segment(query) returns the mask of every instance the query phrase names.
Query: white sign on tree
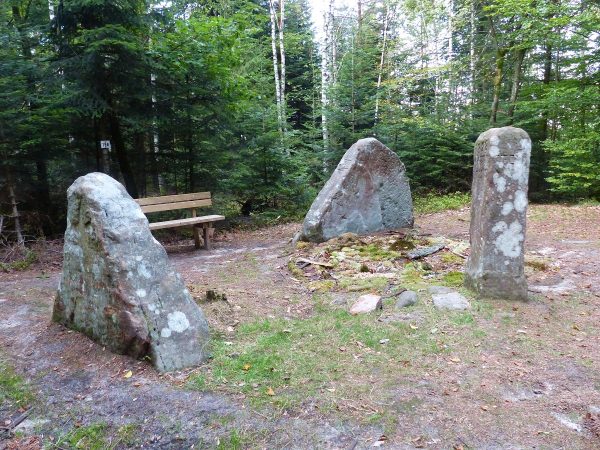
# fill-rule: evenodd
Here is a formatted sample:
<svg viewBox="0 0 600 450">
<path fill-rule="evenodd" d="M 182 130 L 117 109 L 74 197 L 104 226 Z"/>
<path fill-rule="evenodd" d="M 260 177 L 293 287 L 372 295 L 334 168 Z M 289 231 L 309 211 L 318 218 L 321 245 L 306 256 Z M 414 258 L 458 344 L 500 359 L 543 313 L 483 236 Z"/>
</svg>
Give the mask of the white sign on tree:
<svg viewBox="0 0 600 450">
<path fill-rule="evenodd" d="M 111 144 L 110 140 L 102 140 L 101 139 L 100 144 L 101 149 L 104 149 L 111 150 Z"/>
</svg>

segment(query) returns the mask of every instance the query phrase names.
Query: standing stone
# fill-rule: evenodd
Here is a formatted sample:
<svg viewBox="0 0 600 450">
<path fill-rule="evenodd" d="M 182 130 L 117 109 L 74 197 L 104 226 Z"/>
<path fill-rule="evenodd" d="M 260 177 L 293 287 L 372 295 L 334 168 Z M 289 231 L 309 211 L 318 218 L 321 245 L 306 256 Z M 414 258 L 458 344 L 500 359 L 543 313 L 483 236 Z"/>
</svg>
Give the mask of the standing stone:
<svg viewBox="0 0 600 450">
<path fill-rule="evenodd" d="M 527 285 L 524 273 L 524 244 L 526 224 L 528 181 L 531 147 L 531 140 L 524 130 L 512 127 L 504 127 L 491 129 L 480 135 L 475 145 L 470 233 L 471 251 L 466 268 L 465 285 L 484 296 L 520 300 L 527 300 Z"/>
<path fill-rule="evenodd" d="M 151 235 L 146 217 L 121 184 L 105 174 L 91 173 L 76 180 L 68 190 L 68 212 L 64 246 L 63 272 L 53 310 L 53 320 L 73 329 L 80 331 L 114 352 L 139 358 L 148 357 L 159 371 L 170 371 L 200 364 L 208 355 L 209 329 L 203 313 L 191 297 L 180 277 L 171 265 L 164 249 Z"/>
<path fill-rule="evenodd" d="M 321 242 L 348 232 L 360 234 L 413 226 L 413 209 L 409 181 L 406 175 L 404 166 L 396 154 L 373 137 L 357 141 L 345 154 L 332 175 L 318 195 L 305 218 L 301 238 L 313 242 Z"/>
</svg>

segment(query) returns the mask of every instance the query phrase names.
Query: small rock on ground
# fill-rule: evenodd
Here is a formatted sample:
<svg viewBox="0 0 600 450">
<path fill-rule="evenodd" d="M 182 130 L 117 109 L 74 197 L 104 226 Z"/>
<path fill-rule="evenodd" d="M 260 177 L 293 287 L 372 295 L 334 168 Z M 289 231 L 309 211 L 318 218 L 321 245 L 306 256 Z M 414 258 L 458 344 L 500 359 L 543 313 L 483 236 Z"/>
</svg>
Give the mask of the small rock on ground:
<svg viewBox="0 0 600 450">
<path fill-rule="evenodd" d="M 457 292 L 448 292 L 450 293 L 439 294 L 435 294 L 432 296 L 433 302 L 436 307 L 441 309 L 460 310 L 464 310 L 469 309 L 470 305 L 467 299 L 462 295 Z"/>
<path fill-rule="evenodd" d="M 395 305 L 395 309 L 399 309 L 416 304 L 418 299 L 417 294 L 415 291 L 408 290 L 403 292 L 399 295 Z"/>
<path fill-rule="evenodd" d="M 382 301 L 381 296 L 376 295 L 372 294 L 367 294 L 359 297 L 357 301 L 351 306 L 350 310 L 350 314 L 354 315 L 371 312 L 377 309 L 382 309 Z"/>
<path fill-rule="evenodd" d="M 453 292 L 450 288 L 443 286 L 430 286 L 428 289 L 431 294 L 447 294 Z"/>
</svg>

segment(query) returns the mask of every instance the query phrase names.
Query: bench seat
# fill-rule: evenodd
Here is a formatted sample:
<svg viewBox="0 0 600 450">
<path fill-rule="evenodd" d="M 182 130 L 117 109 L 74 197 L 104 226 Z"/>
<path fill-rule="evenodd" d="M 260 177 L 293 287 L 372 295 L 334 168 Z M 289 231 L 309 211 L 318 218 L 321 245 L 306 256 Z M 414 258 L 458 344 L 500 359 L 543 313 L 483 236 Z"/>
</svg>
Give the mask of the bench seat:
<svg viewBox="0 0 600 450">
<path fill-rule="evenodd" d="M 150 230 L 152 231 L 160 229 L 174 228 L 192 226 L 198 224 L 209 223 L 223 220 L 226 218 L 221 215 L 209 215 L 205 216 L 193 217 L 181 219 L 150 223 Z"/>
</svg>

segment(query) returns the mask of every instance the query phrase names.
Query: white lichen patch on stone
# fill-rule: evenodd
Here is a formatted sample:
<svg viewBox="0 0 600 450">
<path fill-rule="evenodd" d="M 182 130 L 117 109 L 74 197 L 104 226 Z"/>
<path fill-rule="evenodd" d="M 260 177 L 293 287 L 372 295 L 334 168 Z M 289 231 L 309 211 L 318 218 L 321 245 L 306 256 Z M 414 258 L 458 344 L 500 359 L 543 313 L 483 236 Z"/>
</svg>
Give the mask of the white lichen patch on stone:
<svg viewBox="0 0 600 450">
<path fill-rule="evenodd" d="M 514 163 L 507 164 L 503 172 L 505 176 L 514 180 L 524 185 L 527 181 L 527 172 L 526 167 L 523 160 L 523 152 L 519 152 L 515 155 L 515 159 Z"/>
<path fill-rule="evenodd" d="M 147 279 L 149 279 L 153 276 L 152 275 L 144 263 L 140 263 L 138 266 L 138 274 L 143 277 Z"/>
<path fill-rule="evenodd" d="M 490 156 L 495 158 L 496 157 L 499 155 L 500 151 L 499 147 L 496 145 L 491 145 L 489 149 L 489 154 Z"/>
<path fill-rule="evenodd" d="M 491 145 L 497 146 L 498 145 L 500 141 L 498 136 L 497 135 L 493 135 L 490 137 L 490 141 Z"/>
<path fill-rule="evenodd" d="M 520 190 L 517 190 L 515 194 L 514 207 L 517 212 L 521 213 L 525 211 L 527 207 L 528 203 L 527 196 L 524 191 Z"/>
<path fill-rule="evenodd" d="M 509 225 L 508 225 L 503 221 L 498 222 L 492 229 L 493 232 L 500 233 L 495 240 L 495 248 L 505 256 L 511 258 L 515 258 L 521 255 L 521 244 L 524 240 L 523 229 L 522 225 L 516 220 Z"/>
<path fill-rule="evenodd" d="M 506 179 L 498 174 L 499 173 L 494 173 L 493 177 L 493 181 L 497 191 L 501 193 L 505 192 L 506 186 Z"/>
<path fill-rule="evenodd" d="M 497 161 L 496 163 L 496 167 L 499 167 L 497 168 L 502 169 L 504 167 L 504 163 L 501 161 Z"/>
<path fill-rule="evenodd" d="M 139 255 L 135 257 L 135 260 L 139 262 L 143 260 L 143 257 L 140 255 Z"/>
<path fill-rule="evenodd" d="M 154 312 L 157 308 L 155 304 L 153 303 L 148 305 L 148 309 L 152 312 Z"/>
<path fill-rule="evenodd" d="M 137 289 L 136 291 L 136 295 L 141 298 L 142 298 L 146 297 L 147 293 L 145 289 Z"/>
<path fill-rule="evenodd" d="M 513 211 L 514 207 L 512 202 L 507 202 L 509 201 L 503 203 L 501 214 L 505 216 L 509 214 Z"/>
<path fill-rule="evenodd" d="M 171 335 L 171 329 L 166 327 L 161 330 L 161 337 L 166 338 L 170 337 Z"/>
<path fill-rule="evenodd" d="M 525 138 L 520 140 L 521 147 L 528 155 L 531 151 L 531 140 L 529 139 L 525 139 Z"/>
<path fill-rule="evenodd" d="M 183 332 L 189 328 L 190 324 L 186 316 L 182 311 L 176 311 L 168 314 L 168 326 L 171 330 L 179 333 Z"/>
</svg>

